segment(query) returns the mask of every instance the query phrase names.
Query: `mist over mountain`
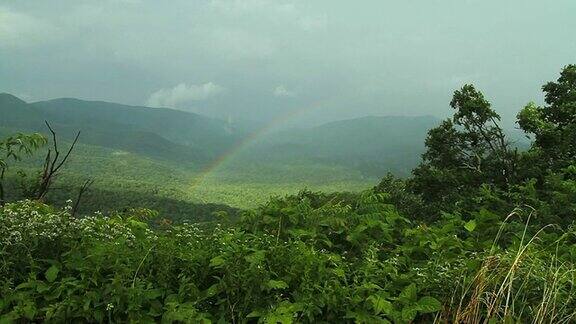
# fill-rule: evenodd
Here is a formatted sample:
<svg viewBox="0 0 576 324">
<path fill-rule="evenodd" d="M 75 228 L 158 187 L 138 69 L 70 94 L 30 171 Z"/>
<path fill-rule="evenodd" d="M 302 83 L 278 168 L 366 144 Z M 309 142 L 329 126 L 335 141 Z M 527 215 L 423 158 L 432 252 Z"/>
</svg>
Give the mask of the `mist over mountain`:
<svg viewBox="0 0 576 324">
<path fill-rule="evenodd" d="M 299 159 L 308 159 L 336 163 L 355 169 L 360 170 L 367 176 L 377 176 L 387 172 L 392 172 L 399 175 L 407 175 L 410 171 L 420 160 L 420 155 L 424 150 L 424 143 L 428 130 L 437 125 L 440 121 L 436 118 L 429 116 L 416 117 L 396 116 L 382 117 L 369 116 L 365 117 L 333 122 L 310 128 L 300 128 L 282 131 L 271 134 L 259 142 L 246 155 L 251 155 L 264 160 Z"/>
<path fill-rule="evenodd" d="M 200 168 L 235 148 L 248 138 L 255 137 L 252 144 L 240 153 L 241 161 L 257 159 L 271 163 L 302 161 L 340 165 L 363 172 L 370 177 L 389 171 L 405 175 L 417 164 L 423 151 L 427 131 L 439 122 L 436 118 L 428 116 L 420 117 L 403 117 L 399 116 L 383 117 L 370 116 L 333 122 L 314 127 L 289 129 L 254 136 L 262 126 L 238 127 L 232 122 L 207 117 L 194 113 L 170 109 L 123 105 L 114 103 L 66 98 L 29 103 L 9 94 L 1 94 L 0 99 L 0 111 L 3 117 L 0 121 L 0 127 L 41 132 L 47 131 L 44 121 L 48 121 L 62 136 L 71 140 L 77 131 L 82 131 L 81 143 L 122 150 L 157 159 L 184 163 L 191 167 Z"/>
</svg>

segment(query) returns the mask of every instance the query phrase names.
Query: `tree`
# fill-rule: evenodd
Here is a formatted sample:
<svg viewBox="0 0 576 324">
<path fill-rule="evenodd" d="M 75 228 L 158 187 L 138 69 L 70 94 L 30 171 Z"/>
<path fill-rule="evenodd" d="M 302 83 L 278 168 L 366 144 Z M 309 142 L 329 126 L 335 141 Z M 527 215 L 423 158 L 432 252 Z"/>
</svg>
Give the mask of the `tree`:
<svg viewBox="0 0 576 324">
<path fill-rule="evenodd" d="M 44 200 L 54 180 L 57 176 L 59 171 L 64 165 L 70 156 L 80 136 L 80 132 L 77 133 L 72 143 L 66 153 L 62 156 L 58 146 L 58 141 L 56 133 L 47 121 L 44 121 L 52 136 L 52 149 L 49 149 L 46 155 L 42 173 L 41 174 L 38 184 L 33 191 L 34 193 L 33 198 L 40 200 Z"/>
<path fill-rule="evenodd" d="M 0 141 L 0 205 L 5 205 L 5 198 L 4 179 L 9 166 L 9 160 L 17 161 L 21 160 L 24 155 L 31 155 L 38 149 L 47 143 L 46 138 L 42 135 L 37 133 L 31 134 L 25 134 L 19 133 Z"/>
<path fill-rule="evenodd" d="M 534 141 L 532 149 L 540 163 L 541 168 L 551 171 L 555 171 L 568 166 L 576 161 L 576 65 L 567 65 L 561 72 L 559 79 L 555 82 L 550 82 L 543 86 L 546 106 L 542 107 L 530 102 L 518 115 L 518 123 L 525 132 L 534 136 Z"/>
<path fill-rule="evenodd" d="M 39 200 L 44 200 L 53 183 L 59 172 L 69 158 L 80 136 L 80 132 L 78 132 L 71 145 L 63 156 L 59 149 L 57 135 L 48 122 L 44 122 L 52 135 L 52 148 L 47 151 L 42 170 L 37 180 L 31 185 L 27 185 L 23 183 L 23 190 L 28 198 Z M 30 155 L 49 141 L 43 135 L 35 133 L 36 134 L 19 134 L 12 136 L 0 141 L 0 205 L 5 205 L 5 196 L 4 179 L 9 166 L 8 160 L 20 161 L 23 155 Z M 81 190 L 78 201 L 92 182 L 88 180 Z M 23 171 L 21 176 L 25 177 Z"/>
<path fill-rule="evenodd" d="M 501 187 L 506 187 L 515 181 L 518 156 L 516 149 L 513 149 L 499 124 L 500 116 L 491 108 L 491 104 L 486 100 L 481 92 L 475 89 L 473 85 L 466 85 L 454 93 L 450 106 L 456 110 L 452 119 L 445 120 L 441 125 L 429 131 L 426 141 L 427 150 L 423 155 L 423 163 L 412 172 L 414 176 L 411 182 L 411 187 L 417 192 L 423 194 L 425 201 L 452 201 L 454 197 L 459 195 L 470 189 L 474 189 L 483 183 L 491 184 Z"/>
</svg>

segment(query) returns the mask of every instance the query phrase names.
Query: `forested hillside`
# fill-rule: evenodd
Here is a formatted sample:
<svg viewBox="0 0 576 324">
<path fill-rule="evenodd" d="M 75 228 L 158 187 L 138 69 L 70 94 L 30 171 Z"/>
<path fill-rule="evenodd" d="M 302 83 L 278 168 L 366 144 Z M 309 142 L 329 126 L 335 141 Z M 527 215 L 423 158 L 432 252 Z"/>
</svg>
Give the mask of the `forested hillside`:
<svg viewBox="0 0 576 324">
<path fill-rule="evenodd" d="M 244 135 L 224 122 L 191 113 L 170 109 L 156 109 L 145 107 L 136 107 L 104 102 L 86 101 L 75 99 L 59 99 L 28 104 L 10 94 L 0 94 L 0 112 L 4 116 L 0 121 L 0 126 L 20 130 L 46 132 L 45 121 L 49 121 L 58 130 L 60 135 L 67 139 L 72 139 L 78 130 L 82 130 L 82 143 L 127 151 L 158 159 L 190 163 L 191 166 L 205 164 L 232 147 Z"/>
<path fill-rule="evenodd" d="M 192 113 L 172 109 L 129 106 L 105 102 L 64 99 L 27 103 L 10 94 L 0 94 L 0 134 L 9 135 L 15 132 L 38 132 L 49 135 L 45 122 L 50 122 L 64 145 L 70 145 L 77 132 L 81 132 L 76 150 L 70 159 L 67 171 L 59 181 L 58 189 L 48 196 L 49 201 L 58 205 L 76 194 L 84 179 L 94 179 L 94 184 L 81 210 L 88 213 L 98 210 L 110 210 L 135 204 L 168 212 L 172 218 L 201 219 L 205 216 L 186 217 L 185 206 L 200 206 L 208 204 L 227 204 L 237 208 L 253 207 L 273 196 L 297 193 L 301 188 L 328 191 L 360 191 L 376 184 L 380 175 L 389 172 L 405 177 L 417 163 L 422 152 L 426 131 L 439 122 L 431 117 L 369 117 L 341 121 L 310 128 L 277 131 L 255 137 L 263 126 L 243 127 Z M 20 186 L 16 172 L 20 167 L 30 171 L 42 163 L 43 151 L 33 158 L 20 161 L 18 166 L 8 171 L 7 178 L 13 187 Z M 122 183 L 122 190 L 116 190 L 116 183 Z M 182 203 L 180 208 L 174 208 L 175 201 Z"/>
<path fill-rule="evenodd" d="M 277 159 L 304 158 L 335 163 L 360 171 L 367 176 L 376 176 L 388 172 L 404 176 L 409 174 L 411 169 L 417 165 L 424 150 L 424 140 L 429 129 L 440 123 L 436 118 L 428 116 L 420 117 L 383 117 L 370 116 L 362 118 L 333 122 L 315 127 L 304 129 L 298 129 L 283 131 L 264 139 L 251 153 L 260 151 L 263 159 Z"/>
<path fill-rule="evenodd" d="M 0 113 L 7 117 L 0 119 L 0 127 L 19 130 L 46 132 L 45 121 L 49 121 L 65 139 L 71 140 L 78 130 L 82 131 L 81 143 L 122 150 L 161 160 L 183 163 L 192 169 L 199 169 L 231 150 L 258 131 L 261 126 L 237 127 L 233 124 L 192 113 L 172 109 L 137 107 L 97 101 L 86 101 L 69 98 L 37 102 L 29 104 L 10 94 L 0 94 Z M 374 116 L 335 122 L 311 128 L 287 130 L 261 135 L 238 160 L 239 164 L 262 162 L 271 164 L 301 162 L 319 163 L 343 166 L 363 173 L 372 178 L 386 171 L 405 176 L 417 163 L 424 148 L 423 142 L 427 131 L 439 122 L 433 117 L 378 117 Z"/>
<path fill-rule="evenodd" d="M 576 65 L 565 66 L 556 80 L 543 85 L 544 104 L 529 103 L 517 113 L 517 124 L 533 141 L 525 151 L 518 148 L 502 128 L 499 114 L 479 89 L 469 83 L 455 91 L 449 105 L 453 116 L 436 124 L 426 133 L 421 160 L 406 179 L 385 173 L 375 187 L 359 192 L 322 193 L 303 190 L 297 194 L 272 198 L 256 207 L 239 211 L 218 205 L 207 218 L 195 219 L 196 210 L 191 206 L 189 217 L 202 223 L 170 218 L 169 211 L 155 211 L 138 205 L 85 215 L 77 211 L 87 197 L 80 194 L 56 206 L 46 200 L 64 177 L 66 164 L 79 163 L 75 168 L 104 173 L 119 169 L 119 161 L 100 163 L 108 156 L 119 155 L 115 149 L 103 155 L 103 147 L 76 146 L 81 161 L 67 160 L 67 148 L 74 145 L 32 133 L 11 134 L 0 143 L 0 322 L 264 323 L 574 323 L 576 319 Z M 20 197 L 10 196 L 7 176 L 18 161 L 40 154 L 41 172 L 32 172 L 33 161 L 17 175 L 28 180 L 20 183 Z M 186 174 L 150 159 L 128 154 L 125 163 L 153 170 L 180 182 Z M 362 119 L 343 129 L 334 123 L 311 131 L 330 137 L 368 126 Z M 147 181 L 136 171 L 106 185 L 115 192 L 104 198 L 112 200 L 132 181 Z M 6 104 L 23 106 L 27 114 L 37 112 L 12 97 L 3 96 Z M 362 137 L 339 136 L 342 143 L 358 147 Z M 335 146 L 318 144 L 325 154 L 334 154 Z M 299 142 L 278 146 L 305 145 L 305 132 Z M 399 144 L 412 142 L 398 137 Z M 42 149 L 52 152 L 43 157 Z M 143 202 L 152 199 L 142 194 Z M 180 203 L 165 201 L 170 206 Z"/>
</svg>

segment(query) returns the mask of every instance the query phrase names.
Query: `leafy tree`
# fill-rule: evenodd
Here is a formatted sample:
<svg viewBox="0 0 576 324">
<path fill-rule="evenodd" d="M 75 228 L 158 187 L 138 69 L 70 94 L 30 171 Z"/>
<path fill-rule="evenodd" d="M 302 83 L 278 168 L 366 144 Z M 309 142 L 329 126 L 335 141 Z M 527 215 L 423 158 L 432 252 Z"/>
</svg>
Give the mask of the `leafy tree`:
<svg viewBox="0 0 576 324">
<path fill-rule="evenodd" d="M 9 137 L 0 141 L 0 205 L 4 205 L 5 201 L 4 178 L 9 167 L 8 160 L 19 161 L 25 155 L 30 155 L 42 146 L 47 142 L 46 138 L 42 135 L 37 133 L 31 134 L 21 134 L 21 133 Z"/>
<path fill-rule="evenodd" d="M 518 115 L 518 123 L 525 132 L 534 135 L 533 152 L 541 163 L 540 168 L 556 170 L 571 165 L 576 159 L 576 65 L 568 65 L 562 71 L 559 78 L 556 82 L 550 82 L 543 86 L 545 97 L 546 106 L 538 106 L 534 103 L 529 103 Z"/>
<path fill-rule="evenodd" d="M 465 192 L 476 188 L 483 183 L 491 184 L 501 187 L 506 187 L 515 181 L 518 153 L 511 146 L 499 124 L 500 116 L 491 108 L 491 104 L 486 100 L 481 92 L 475 89 L 473 85 L 466 85 L 454 93 L 450 106 L 456 111 L 452 119 L 445 120 L 441 125 L 429 131 L 426 141 L 427 150 L 423 155 L 423 161 L 420 166 L 413 171 L 414 177 L 411 181 L 411 187 L 417 192 L 422 194 L 425 200 L 438 202 L 449 201 Z"/>
</svg>

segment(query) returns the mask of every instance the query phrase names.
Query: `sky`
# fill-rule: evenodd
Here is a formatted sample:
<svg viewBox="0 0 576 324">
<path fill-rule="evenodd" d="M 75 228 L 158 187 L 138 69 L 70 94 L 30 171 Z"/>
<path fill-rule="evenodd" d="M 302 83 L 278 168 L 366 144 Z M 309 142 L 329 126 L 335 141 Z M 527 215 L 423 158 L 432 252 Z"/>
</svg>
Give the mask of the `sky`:
<svg viewBox="0 0 576 324">
<path fill-rule="evenodd" d="M 506 122 L 512 123 L 514 116 L 529 101 L 542 102 L 541 85 L 555 79 L 564 65 L 576 62 L 576 0 L 356 0 L 91 0 L 0 0 L 0 92 L 9 92 L 29 101 L 67 97 L 181 109 L 216 117 L 265 122 L 282 119 L 287 123 L 314 123 L 371 115 L 429 115 L 444 117 L 452 113 L 449 104 L 452 92 L 466 83 L 472 83 L 482 90 Z"/>
</svg>

